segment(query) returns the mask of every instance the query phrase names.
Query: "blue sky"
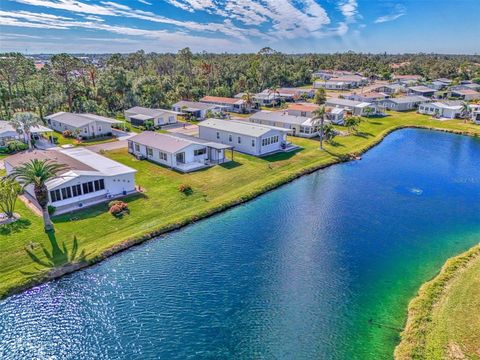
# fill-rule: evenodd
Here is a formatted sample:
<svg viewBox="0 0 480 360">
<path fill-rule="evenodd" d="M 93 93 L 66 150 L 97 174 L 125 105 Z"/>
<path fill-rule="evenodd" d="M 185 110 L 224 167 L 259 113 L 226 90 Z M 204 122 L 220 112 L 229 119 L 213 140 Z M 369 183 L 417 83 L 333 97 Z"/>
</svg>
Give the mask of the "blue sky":
<svg viewBox="0 0 480 360">
<path fill-rule="evenodd" d="M 402 53 L 407 52 L 480 53 L 480 0 L 285 0 L 4 0 L 0 0 L 0 50 L 32 53 L 83 52 L 93 53 L 145 51 L 172 52 L 187 46 L 194 51 L 229 52 L 255 52 L 266 45 L 287 53 L 317 52 L 341 52 L 345 51 Z"/>
</svg>

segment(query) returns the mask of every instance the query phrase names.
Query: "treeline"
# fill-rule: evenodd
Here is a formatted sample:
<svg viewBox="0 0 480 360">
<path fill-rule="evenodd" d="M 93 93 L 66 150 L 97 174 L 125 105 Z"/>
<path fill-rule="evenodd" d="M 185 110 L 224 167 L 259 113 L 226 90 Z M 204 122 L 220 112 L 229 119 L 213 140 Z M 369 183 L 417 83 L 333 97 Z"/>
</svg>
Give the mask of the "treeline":
<svg viewBox="0 0 480 360">
<path fill-rule="evenodd" d="M 244 91 L 257 92 L 269 87 L 300 86 L 312 83 L 312 72 L 321 69 L 335 69 L 363 72 L 366 76 L 389 79 L 394 72 L 398 74 L 418 74 L 430 79 L 445 77 L 461 80 L 468 79 L 480 79 L 480 56 L 417 54 L 408 55 L 364 54 L 353 53 L 288 55 L 266 48 L 255 54 L 193 54 L 187 47 L 174 54 L 147 54 L 142 51 L 126 55 L 116 54 L 99 57 L 77 57 L 66 54 L 53 55 L 42 69 L 37 70 L 33 60 L 18 53 L 0 53 L 0 116 L 8 120 L 17 111 L 36 111 L 42 118 L 47 114 L 59 111 L 88 112 L 112 116 L 134 105 L 150 107 L 170 107 L 172 103 L 182 99 L 198 99 L 204 95 L 225 96 L 229 97 Z"/>
</svg>

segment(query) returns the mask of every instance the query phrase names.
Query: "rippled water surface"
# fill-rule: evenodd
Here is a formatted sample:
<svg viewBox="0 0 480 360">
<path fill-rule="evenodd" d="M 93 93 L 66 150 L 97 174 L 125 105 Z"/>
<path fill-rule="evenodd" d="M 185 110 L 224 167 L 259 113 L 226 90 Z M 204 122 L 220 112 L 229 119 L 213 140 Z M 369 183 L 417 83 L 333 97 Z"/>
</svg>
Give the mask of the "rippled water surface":
<svg viewBox="0 0 480 360">
<path fill-rule="evenodd" d="M 78 359 L 215 358 L 316 359 L 390 359 L 404 321 L 407 303 L 422 283 L 433 276 L 445 260 L 478 242 L 480 230 L 480 141 L 472 138 L 420 130 L 402 130 L 391 135 L 380 145 L 366 154 L 361 161 L 338 165 L 305 177 L 241 206 L 125 252 L 89 269 L 65 277 L 0 302 L 0 359 Z"/>
</svg>

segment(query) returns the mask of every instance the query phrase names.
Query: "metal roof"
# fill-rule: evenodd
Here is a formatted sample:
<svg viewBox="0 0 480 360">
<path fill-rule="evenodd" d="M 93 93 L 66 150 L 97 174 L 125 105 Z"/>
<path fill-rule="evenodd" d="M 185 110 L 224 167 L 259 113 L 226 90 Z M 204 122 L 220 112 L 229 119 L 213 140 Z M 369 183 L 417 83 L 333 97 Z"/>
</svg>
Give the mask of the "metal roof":
<svg viewBox="0 0 480 360">
<path fill-rule="evenodd" d="M 93 122 L 96 121 L 112 124 L 121 123 L 120 121 L 97 115 L 93 114 L 85 113 L 80 114 L 76 113 L 59 112 L 45 117 L 48 119 L 54 120 L 67 125 L 74 127 L 82 127 L 88 125 Z"/>
<path fill-rule="evenodd" d="M 255 137 L 258 137 L 266 134 L 273 130 L 284 132 L 290 132 L 290 130 L 272 126 L 264 125 L 242 121 L 229 120 L 213 119 L 208 119 L 198 124 L 199 127 L 205 127 L 228 132 Z"/>
</svg>

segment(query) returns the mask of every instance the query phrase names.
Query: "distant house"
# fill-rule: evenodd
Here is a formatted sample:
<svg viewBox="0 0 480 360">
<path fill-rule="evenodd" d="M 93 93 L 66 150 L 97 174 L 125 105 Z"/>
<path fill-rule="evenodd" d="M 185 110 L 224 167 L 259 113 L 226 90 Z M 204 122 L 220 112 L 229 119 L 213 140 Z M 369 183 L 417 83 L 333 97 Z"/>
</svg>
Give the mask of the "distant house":
<svg viewBox="0 0 480 360">
<path fill-rule="evenodd" d="M 155 127 L 159 127 L 159 126 L 177 123 L 177 117 L 178 113 L 170 110 L 160 109 L 154 109 L 137 106 L 124 111 L 125 113 L 125 117 L 129 120 L 132 125 L 137 127 L 144 126 L 146 121 L 151 121 Z"/>
<path fill-rule="evenodd" d="M 363 102 L 372 102 L 380 100 L 382 100 L 389 97 L 390 96 L 384 93 L 374 92 L 367 92 L 365 93 L 353 93 L 345 96 L 346 99 Z"/>
<path fill-rule="evenodd" d="M 128 139 L 128 151 L 138 157 L 144 158 L 182 172 L 188 172 L 215 165 L 221 163 L 229 161 L 224 154 L 226 150 L 234 147 L 220 143 L 203 140 L 192 136 L 177 134 L 164 134 L 156 132 L 145 131 Z"/>
<path fill-rule="evenodd" d="M 393 82 L 400 84 L 406 85 L 410 86 L 416 84 L 420 82 L 422 78 L 420 75 L 394 75 L 393 78 Z"/>
<path fill-rule="evenodd" d="M 445 83 L 437 80 L 435 80 L 428 84 L 427 85 L 427 86 L 437 91 L 443 90 L 447 88 L 448 86 L 449 85 Z"/>
<path fill-rule="evenodd" d="M 328 90 L 345 90 L 359 87 L 368 84 L 368 79 L 359 75 L 344 75 L 346 76 L 334 77 L 324 81 L 314 81 L 314 88 L 324 88 Z"/>
<path fill-rule="evenodd" d="M 358 75 L 353 72 L 349 71 L 337 70 L 319 70 L 315 72 L 314 71 L 313 76 L 314 78 L 324 80 L 328 80 L 335 77 L 345 76 Z"/>
<path fill-rule="evenodd" d="M 418 110 L 419 113 L 424 114 L 431 115 L 441 119 L 454 119 L 460 117 L 462 110 L 462 101 L 442 101 L 440 102 L 423 103 L 419 105 Z"/>
<path fill-rule="evenodd" d="M 97 115 L 86 113 L 78 114 L 80 113 L 74 113 L 60 112 L 45 117 L 49 126 L 54 130 L 58 132 L 63 132 L 69 129 L 76 138 L 92 138 L 112 135 L 112 125 L 123 123 L 120 121 Z"/>
<path fill-rule="evenodd" d="M 412 110 L 417 108 L 419 104 L 431 101 L 429 98 L 422 96 L 406 96 L 402 97 L 390 98 L 378 101 L 376 103 L 378 106 L 387 110 L 402 111 L 407 111 Z"/>
<path fill-rule="evenodd" d="M 458 90 L 452 90 L 450 94 L 450 96 L 455 98 L 462 99 L 467 101 L 480 99 L 480 93 L 474 90 L 468 89 L 460 89 Z"/>
<path fill-rule="evenodd" d="M 308 117 L 312 117 L 314 116 L 313 112 L 321 107 L 317 105 L 312 103 L 295 103 L 293 104 L 289 104 L 288 109 L 287 107 L 286 112 L 288 115 L 299 116 Z"/>
<path fill-rule="evenodd" d="M 312 88 L 308 88 L 288 87 L 282 87 L 284 88 L 279 88 L 278 91 L 280 94 L 280 96 L 289 94 L 293 94 L 296 100 L 304 98 L 313 98 L 315 94 L 315 90 Z"/>
<path fill-rule="evenodd" d="M 291 130 L 291 134 L 294 136 L 310 138 L 318 135 L 318 129 L 311 117 L 290 115 L 285 111 L 260 111 L 250 116 L 249 121 L 253 123 L 283 128 Z"/>
<path fill-rule="evenodd" d="M 0 121 L 0 147 L 4 146 L 10 141 L 14 140 L 18 140 L 26 142 L 28 141 L 23 134 L 19 134 L 9 121 Z M 30 132 L 33 139 L 38 139 L 42 134 L 52 132 L 53 130 L 48 128 L 44 126 L 39 125 L 31 128 Z"/>
<path fill-rule="evenodd" d="M 214 119 L 208 119 L 198 124 L 199 128 L 199 138 L 210 141 L 217 142 L 231 146 L 237 151 L 256 156 L 261 156 L 277 152 L 286 151 L 296 148 L 287 142 L 287 135 L 292 130 L 264 125 L 241 121 Z"/>
<path fill-rule="evenodd" d="M 56 215 L 105 201 L 120 196 L 135 193 L 135 176 L 136 170 L 93 152 L 83 147 L 55 150 L 37 150 L 20 153 L 10 156 L 4 160 L 7 174 L 11 173 L 14 169 L 34 159 L 55 161 L 68 167 L 60 173 L 60 177 L 47 181 L 46 185 L 49 193 L 49 204 L 56 207 Z M 26 196 L 38 207 L 33 186 L 27 186 L 25 190 Z"/>
<path fill-rule="evenodd" d="M 271 106 L 281 101 L 292 102 L 300 98 L 300 93 L 298 90 L 289 88 L 281 88 L 274 91 L 270 89 L 266 89 L 261 92 L 254 95 L 254 99 L 262 106 Z"/>
<path fill-rule="evenodd" d="M 475 122 L 476 124 L 480 124 L 480 104 L 472 104 L 470 105 L 471 115 L 471 120 Z"/>
<path fill-rule="evenodd" d="M 400 84 L 385 84 L 387 85 L 382 85 L 377 87 L 373 89 L 375 92 L 382 93 L 389 95 L 390 95 L 405 91 L 406 90 L 405 86 L 404 86 Z"/>
<path fill-rule="evenodd" d="M 452 87 L 451 90 L 469 90 L 480 91 L 480 84 L 474 83 L 464 83 Z"/>
<path fill-rule="evenodd" d="M 377 113 L 378 111 L 376 104 L 372 103 L 362 102 L 345 99 L 335 98 L 331 98 L 326 101 L 325 106 L 333 108 L 339 108 L 343 109 L 347 112 L 357 116 L 373 115 Z"/>
<path fill-rule="evenodd" d="M 199 100 L 201 102 L 209 104 L 218 105 L 223 107 L 224 111 L 239 113 L 243 113 L 247 112 L 247 107 L 246 103 L 243 99 L 223 97 L 210 96 L 206 96 Z"/>
<path fill-rule="evenodd" d="M 186 101 L 179 101 L 172 106 L 172 110 L 174 111 L 188 114 L 193 117 L 200 120 L 207 118 L 207 113 L 210 111 L 214 113 L 220 113 L 224 111 L 224 107 L 220 105 L 206 103 L 202 102 Z"/>
<path fill-rule="evenodd" d="M 408 94 L 411 95 L 418 95 L 427 97 L 431 97 L 435 94 L 436 90 L 428 87 L 426 86 L 421 85 L 417 86 L 414 86 L 408 87 Z"/>
</svg>

